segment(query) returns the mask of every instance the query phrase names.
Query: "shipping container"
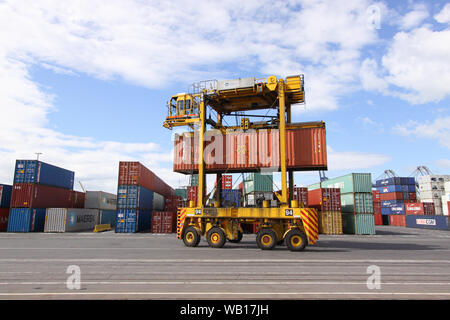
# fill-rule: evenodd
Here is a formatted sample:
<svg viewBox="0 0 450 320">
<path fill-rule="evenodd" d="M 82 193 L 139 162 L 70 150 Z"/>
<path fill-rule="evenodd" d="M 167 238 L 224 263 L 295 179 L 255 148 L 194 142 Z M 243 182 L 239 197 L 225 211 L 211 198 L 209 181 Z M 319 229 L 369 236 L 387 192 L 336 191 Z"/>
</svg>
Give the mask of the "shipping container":
<svg viewBox="0 0 450 320">
<path fill-rule="evenodd" d="M 397 204 L 386 207 L 382 206 L 381 208 L 383 216 L 384 215 L 404 215 L 405 213 L 405 206 L 402 202 L 401 204 Z"/>
<path fill-rule="evenodd" d="M 445 191 L 443 190 L 439 191 L 421 191 L 420 194 L 420 198 L 421 200 L 428 199 L 440 199 L 443 194 L 445 194 Z"/>
<path fill-rule="evenodd" d="M 99 212 L 99 217 L 98 224 L 108 224 L 113 228 L 115 227 L 116 223 L 117 214 L 117 210 L 108 210 L 100 209 Z"/>
<path fill-rule="evenodd" d="M 11 207 L 18 208 L 44 208 L 55 207 L 68 208 L 78 204 L 82 208 L 84 205 L 84 197 L 81 202 L 79 200 L 82 196 L 72 190 L 51 186 L 37 184 L 21 183 L 16 183 L 13 187 Z"/>
<path fill-rule="evenodd" d="M 373 202 L 376 203 L 382 202 L 381 201 L 381 196 L 380 191 L 376 190 L 375 190 L 373 191 L 372 192 Z"/>
<path fill-rule="evenodd" d="M 60 233 L 65 232 L 70 232 L 93 231 L 95 226 L 95 225 L 99 224 L 99 210 L 97 209 L 64 208 L 47 208 L 46 211 L 45 221 L 44 232 L 56 232 Z"/>
<path fill-rule="evenodd" d="M 91 209 L 112 210 L 117 210 L 117 195 L 101 191 L 86 191 L 85 198 L 85 208 Z"/>
<path fill-rule="evenodd" d="M 222 196 L 221 194 L 222 201 L 221 206 L 224 207 L 241 207 L 241 194 L 240 190 L 234 189 L 222 189 Z"/>
<path fill-rule="evenodd" d="M 388 207 L 399 204 L 403 204 L 405 202 L 402 200 L 382 200 L 384 201 L 380 201 L 382 202 L 380 203 L 382 207 Z"/>
<path fill-rule="evenodd" d="M 117 215 L 115 233 L 133 233 L 147 231 L 151 231 L 152 210 L 130 209 L 117 209 Z"/>
<path fill-rule="evenodd" d="M 130 185 L 141 186 L 147 189 L 158 193 L 164 196 L 169 196 L 173 195 L 174 191 L 171 187 L 167 184 L 150 170 L 140 163 L 138 162 L 127 162 L 121 161 L 119 164 L 119 174 L 118 185 Z"/>
<path fill-rule="evenodd" d="M 405 203 L 405 213 L 408 215 L 412 215 L 410 214 L 417 215 L 424 215 L 424 207 L 422 203 L 417 202 L 415 203 Z"/>
<path fill-rule="evenodd" d="M 348 194 L 341 194 L 341 207 L 343 213 L 374 213 L 373 202 L 373 197 L 372 193 L 352 193 Z"/>
<path fill-rule="evenodd" d="M 321 186 L 323 188 L 339 188 L 341 193 L 341 194 L 348 193 L 355 193 L 353 192 L 362 193 L 372 193 L 372 188 L 371 173 L 352 173 L 346 175 L 335 178 L 329 179 L 318 184 L 317 183 L 309 186 L 308 187 L 309 190 L 317 189 Z"/>
<path fill-rule="evenodd" d="M 73 189 L 74 183 L 74 172 L 69 170 L 68 170 L 36 160 L 16 160 L 14 179 L 14 184 L 19 183 L 34 183 L 68 189 Z"/>
<path fill-rule="evenodd" d="M 381 203 L 379 202 L 374 202 L 373 204 L 374 214 L 381 214 Z"/>
<path fill-rule="evenodd" d="M 232 189 L 233 187 L 233 179 L 232 175 L 222 175 L 222 189 Z"/>
<path fill-rule="evenodd" d="M 72 190 L 71 193 L 71 198 L 72 204 L 68 207 L 73 208 L 84 208 L 85 204 L 86 194 L 83 192 L 76 191 Z"/>
<path fill-rule="evenodd" d="M 308 207 L 315 208 L 322 212 L 329 211 L 341 211 L 341 198 L 340 189 L 336 188 L 319 188 L 321 189 L 309 190 L 308 193 Z"/>
<path fill-rule="evenodd" d="M 156 192 L 154 192 L 153 197 L 153 205 L 152 209 L 156 211 L 163 211 L 165 206 L 165 200 L 164 196 Z"/>
<path fill-rule="evenodd" d="M 409 195 L 409 199 L 411 200 L 415 200 L 413 201 L 417 200 L 417 196 L 415 192 L 410 192 Z"/>
<path fill-rule="evenodd" d="M 256 173 L 250 173 L 245 176 L 244 185 L 244 189 L 243 189 L 245 194 L 255 192 L 272 192 L 273 190 L 273 175 L 272 173 L 268 174 Z"/>
<path fill-rule="evenodd" d="M 338 235 L 343 234 L 342 225 L 342 215 L 340 211 L 329 211 L 321 212 L 320 210 L 319 215 L 319 233 L 323 234 L 332 235 Z"/>
<path fill-rule="evenodd" d="M 449 223 L 448 216 L 433 216 L 433 217 L 426 215 L 406 215 L 406 227 L 413 228 L 431 229 L 444 230 L 449 230 Z"/>
<path fill-rule="evenodd" d="M 392 178 L 388 178 L 379 180 L 376 181 L 374 186 L 377 187 L 382 187 L 390 185 L 401 185 L 402 183 L 401 178 L 399 177 L 390 177 Z"/>
<path fill-rule="evenodd" d="M 271 202 L 274 200 L 274 196 L 273 192 L 253 192 L 251 193 L 247 193 L 244 197 L 244 206 L 247 207 L 262 207 L 263 205 L 263 201 L 266 200 Z"/>
<path fill-rule="evenodd" d="M 153 209 L 154 197 L 154 192 L 147 189 L 141 186 L 131 185 L 119 185 L 118 188 L 117 209 Z"/>
<path fill-rule="evenodd" d="M 164 211 L 165 212 L 158 211 L 154 211 L 152 214 L 152 233 L 172 233 L 176 232 L 176 212 L 172 212 Z"/>
<path fill-rule="evenodd" d="M 435 215 L 435 207 L 433 202 L 422 202 L 422 203 L 424 210 L 424 215 Z"/>
<path fill-rule="evenodd" d="M 9 213 L 10 209 L 8 208 L 0 208 L 0 232 L 6 232 L 7 230 L 8 225 Z"/>
<path fill-rule="evenodd" d="M 210 131 L 206 131 L 205 154 L 205 170 L 209 173 L 219 173 L 224 171 L 233 172 L 256 171 L 262 168 L 271 168 L 275 171 L 279 171 L 280 163 L 279 130 L 275 129 L 267 130 L 229 131 L 224 135 Z M 325 128 L 297 128 L 286 130 L 286 142 L 287 168 L 295 170 L 327 170 L 327 161 Z M 198 137 L 194 138 L 192 134 L 185 133 L 175 135 L 174 152 L 174 171 L 187 174 L 198 171 L 198 152 L 193 152 L 198 149 Z"/>
<path fill-rule="evenodd" d="M 377 214 L 379 213 L 375 213 L 374 216 L 374 221 L 375 225 L 383 225 L 383 217 L 381 213 Z"/>
<path fill-rule="evenodd" d="M 392 226 L 396 226 L 405 227 L 406 225 L 406 215 L 391 215 L 389 216 L 390 220 L 390 224 L 388 224 Z"/>
<path fill-rule="evenodd" d="M 195 205 L 197 205 L 198 197 L 198 186 L 190 186 L 187 188 L 188 200 L 189 201 L 194 201 Z"/>
<path fill-rule="evenodd" d="M 404 193 L 402 192 L 394 192 L 390 193 L 383 193 L 380 195 L 381 201 L 392 200 L 404 200 Z M 407 200 L 406 198 L 405 200 Z"/>
<path fill-rule="evenodd" d="M 8 223 L 8 232 L 44 232 L 45 217 L 46 209 L 42 208 L 37 209 L 35 208 L 11 208 Z"/>
<path fill-rule="evenodd" d="M 182 200 L 187 200 L 188 196 L 187 195 L 187 188 L 177 188 L 179 189 L 175 189 L 175 195 L 182 198 Z"/>
<path fill-rule="evenodd" d="M 368 235 L 375 235 L 375 223 L 373 214 L 342 214 L 343 231 L 345 234 Z"/>
<path fill-rule="evenodd" d="M 9 208 L 10 206 L 12 191 L 12 186 L 10 185 L 0 184 L 0 208 Z"/>
</svg>

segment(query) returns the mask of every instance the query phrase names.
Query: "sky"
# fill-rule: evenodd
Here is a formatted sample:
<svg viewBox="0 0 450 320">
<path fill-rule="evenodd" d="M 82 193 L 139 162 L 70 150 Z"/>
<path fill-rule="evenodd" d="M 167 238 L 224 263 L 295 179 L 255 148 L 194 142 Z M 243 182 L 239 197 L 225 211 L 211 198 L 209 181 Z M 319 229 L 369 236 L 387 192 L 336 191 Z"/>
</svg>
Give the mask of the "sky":
<svg viewBox="0 0 450 320">
<path fill-rule="evenodd" d="M 273 75 L 283 78 L 290 75 L 305 74 L 305 105 L 293 105 L 293 122 L 324 120 L 327 128 L 328 166 L 327 177 L 333 177 L 353 172 L 370 172 L 375 180 L 388 168 L 402 176 L 409 176 L 418 165 L 427 165 L 434 174 L 450 174 L 450 3 L 443 1 L 374 1 L 366 0 L 330 1 L 310 0 L 288 1 L 157 1 L 135 0 L 100 1 L 0 0 L 0 183 L 12 184 L 15 159 L 35 159 L 40 152 L 40 160 L 75 171 L 76 189 L 99 190 L 116 192 L 119 161 L 140 161 L 174 187 L 187 185 L 187 177 L 173 172 L 173 149 L 172 132 L 162 127 L 166 114 L 166 103 L 173 94 L 187 91 L 191 83 L 207 79 L 264 78 Z M 315 171 L 295 174 L 296 185 L 307 185 L 318 181 L 320 175 Z"/>
</svg>

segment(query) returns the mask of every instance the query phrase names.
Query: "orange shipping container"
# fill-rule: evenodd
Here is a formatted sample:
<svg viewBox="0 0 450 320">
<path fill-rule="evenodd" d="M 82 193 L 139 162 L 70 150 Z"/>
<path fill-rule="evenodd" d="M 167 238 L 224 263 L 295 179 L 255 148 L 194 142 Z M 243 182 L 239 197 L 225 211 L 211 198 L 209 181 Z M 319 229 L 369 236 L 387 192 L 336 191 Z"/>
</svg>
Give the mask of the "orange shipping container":
<svg viewBox="0 0 450 320">
<path fill-rule="evenodd" d="M 255 130 L 231 132 L 224 135 L 216 133 L 212 139 L 213 133 L 207 131 L 204 155 L 206 173 L 235 172 L 248 172 L 257 171 L 261 168 L 271 168 L 275 171 L 280 171 L 280 161 L 279 130 L 274 129 L 270 130 Z M 295 171 L 318 170 L 327 170 L 326 135 L 325 128 L 321 127 L 313 128 L 300 128 L 288 129 L 286 133 L 286 150 L 287 168 Z M 179 173 L 190 174 L 198 172 L 198 138 L 188 134 L 184 134 L 175 136 L 174 157 L 174 171 Z"/>
</svg>

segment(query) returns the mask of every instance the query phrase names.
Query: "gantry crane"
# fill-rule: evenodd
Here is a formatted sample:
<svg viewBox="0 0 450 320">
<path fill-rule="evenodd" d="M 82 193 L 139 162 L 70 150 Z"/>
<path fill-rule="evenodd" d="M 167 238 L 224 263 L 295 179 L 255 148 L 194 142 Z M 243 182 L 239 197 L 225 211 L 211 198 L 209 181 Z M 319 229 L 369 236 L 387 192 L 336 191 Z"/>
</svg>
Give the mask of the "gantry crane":
<svg viewBox="0 0 450 320">
<path fill-rule="evenodd" d="M 286 128 L 295 125 L 291 123 L 291 104 L 304 103 L 304 78 L 302 74 L 281 79 L 271 76 L 266 79 L 247 78 L 224 81 L 209 80 L 194 84 L 189 93 L 182 93 L 172 96 L 168 104 L 168 114 L 163 126 L 169 129 L 180 126 L 186 126 L 199 131 L 198 164 L 198 203 L 190 202 L 188 207 L 178 209 L 177 239 L 183 239 L 185 246 L 196 247 L 203 235 L 211 247 L 219 248 L 223 246 L 227 239 L 231 242 L 239 242 L 242 238 L 241 223 L 259 223 L 256 241 L 259 247 L 264 250 L 270 249 L 284 241 L 291 251 L 301 251 L 309 244 L 315 244 L 318 238 L 318 217 L 316 209 L 300 207 L 297 201 L 291 198 L 294 184 L 293 171 L 287 170 L 286 151 Z M 208 125 L 224 133 L 228 130 L 238 128 L 245 130 L 270 128 L 279 130 L 281 185 L 281 194 L 276 194 L 280 203 L 279 207 L 269 207 L 268 201 L 264 201 L 262 208 L 245 207 L 233 208 L 220 207 L 221 184 L 217 182 L 216 200 L 213 206 L 205 206 L 206 182 L 204 152 L 205 144 L 204 137 Z M 269 117 L 268 121 L 250 122 L 250 118 L 242 118 L 239 126 L 230 126 L 225 124 L 225 117 L 263 109 L 279 111 L 276 116 Z M 208 109 L 216 112 L 217 116 L 216 120 L 206 117 Z M 323 122 L 305 123 L 304 126 L 324 126 Z M 217 173 L 216 181 L 221 181 L 221 173 Z M 288 195 L 288 186 L 291 192 Z"/>
</svg>

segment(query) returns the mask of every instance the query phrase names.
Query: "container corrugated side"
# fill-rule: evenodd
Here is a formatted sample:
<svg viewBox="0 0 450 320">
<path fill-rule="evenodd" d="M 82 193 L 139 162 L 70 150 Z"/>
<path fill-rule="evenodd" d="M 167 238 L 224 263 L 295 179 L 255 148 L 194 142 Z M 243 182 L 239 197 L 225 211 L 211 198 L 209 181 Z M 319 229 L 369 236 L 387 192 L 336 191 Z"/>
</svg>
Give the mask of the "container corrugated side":
<svg viewBox="0 0 450 320">
<path fill-rule="evenodd" d="M 145 188 L 141 186 L 131 185 L 118 185 L 118 192 L 117 209 L 153 209 L 154 197 L 154 192 Z"/>
<path fill-rule="evenodd" d="M 240 207 L 241 205 L 241 194 L 240 190 L 234 189 L 222 189 L 222 197 L 221 195 L 222 201 L 222 207 Z"/>
<path fill-rule="evenodd" d="M 273 174 L 249 173 L 246 177 L 244 183 L 244 189 L 243 189 L 245 193 L 258 192 L 272 192 L 273 190 Z"/>
<path fill-rule="evenodd" d="M 155 211 L 163 211 L 165 207 L 165 200 L 164 196 L 155 192 L 154 191 L 153 198 L 153 204 L 152 209 Z"/>
<path fill-rule="evenodd" d="M 60 207 L 64 208 L 73 206 L 73 196 L 74 194 L 72 190 L 52 186 L 24 183 L 16 183 L 13 187 L 11 206 L 17 208 L 39 208 Z"/>
<path fill-rule="evenodd" d="M 117 233 L 133 233 L 147 231 L 151 230 L 152 210 L 146 210 L 124 209 L 117 209 L 117 215 L 115 231 Z"/>
<path fill-rule="evenodd" d="M 319 212 L 319 233 L 323 234 L 332 235 L 336 235 L 343 234 L 342 223 L 342 215 L 340 211 L 327 211 L 323 212 Z"/>
<path fill-rule="evenodd" d="M 347 194 L 341 194 L 341 205 L 343 213 L 374 213 L 373 202 L 373 197 L 372 193 L 351 193 Z"/>
<path fill-rule="evenodd" d="M 393 226 L 398 226 L 405 227 L 406 225 L 406 215 L 391 215 L 389 216 L 390 220 L 390 225 Z"/>
<path fill-rule="evenodd" d="M 41 208 L 40 209 L 20 208 L 14 208 L 10 209 L 10 213 L 7 232 L 41 232 L 44 230 L 45 218 L 45 214 L 46 210 Z"/>
<path fill-rule="evenodd" d="M 69 189 L 73 189 L 74 183 L 74 172 L 69 170 L 58 167 L 41 161 L 33 160 L 16 160 L 14 180 L 14 184 L 19 183 L 35 183 Z"/>
<path fill-rule="evenodd" d="M 97 224 L 109 224 L 113 229 L 116 225 L 117 213 L 117 210 L 106 210 L 100 209 L 99 212 L 99 223 Z"/>
<path fill-rule="evenodd" d="M 64 208 L 48 208 L 46 211 L 46 215 L 44 232 L 71 232 L 92 231 L 99 220 L 99 209 Z"/>
<path fill-rule="evenodd" d="M 432 229 L 441 230 L 449 230 L 449 220 L 448 216 L 440 216 L 420 215 L 406 215 L 406 226 L 412 228 Z"/>
<path fill-rule="evenodd" d="M 117 210 L 117 195 L 101 191 L 86 191 L 85 202 L 84 208 L 94 209 L 109 210 Z"/>
<path fill-rule="evenodd" d="M 10 206 L 12 191 L 12 186 L 10 185 L 0 184 L 0 208 L 9 208 Z"/>
<path fill-rule="evenodd" d="M 324 188 L 341 188 L 341 194 L 348 193 L 372 193 L 372 182 L 370 173 L 351 173 L 346 175 L 334 178 L 332 178 L 322 182 L 321 185 Z"/>
<path fill-rule="evenodd" d="M 376 233 L 375 228 L 375 222 L 373 214 L 342 214 L 343 232 L 348 234 L 367 235 L 373 235 Z"/>
</svg>

